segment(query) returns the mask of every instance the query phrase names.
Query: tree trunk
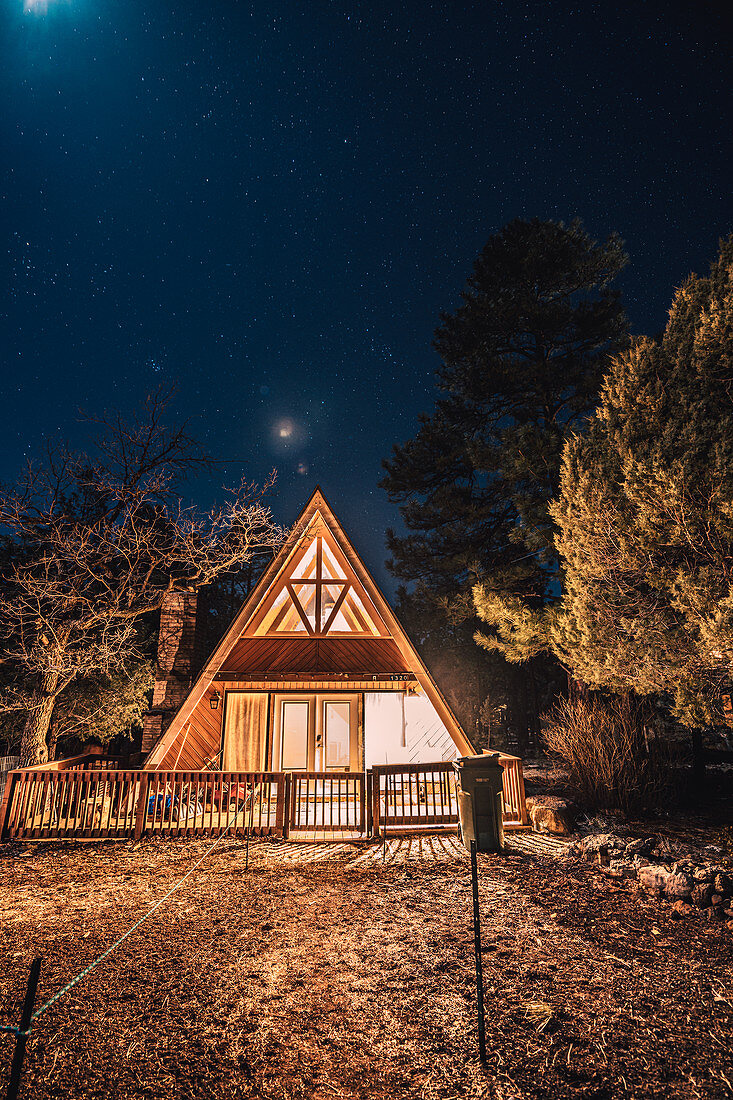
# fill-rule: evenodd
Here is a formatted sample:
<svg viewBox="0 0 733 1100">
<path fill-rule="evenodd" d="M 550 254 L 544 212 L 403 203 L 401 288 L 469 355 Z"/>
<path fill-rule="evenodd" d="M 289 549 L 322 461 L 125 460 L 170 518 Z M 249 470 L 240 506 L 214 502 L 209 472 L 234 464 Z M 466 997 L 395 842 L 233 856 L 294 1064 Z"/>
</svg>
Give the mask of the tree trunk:
<svg viewBox="0 0 733 1100">
<path fill-rule="evenodd" d="M 47 738 L 47 745 L 48 761 L 54 761 L 58 735 L 58 727 L 57 723 L 51 722 Z"/>
<path fill-rule="evenodd" d="M 54 707 L 59 677 L 58 673 L 51 672 L 43 675 L 35 692 L 22 735 L 20 750 L 20 767 L 46 763 L 48 759 L 47 736 Z"/>
</svg>

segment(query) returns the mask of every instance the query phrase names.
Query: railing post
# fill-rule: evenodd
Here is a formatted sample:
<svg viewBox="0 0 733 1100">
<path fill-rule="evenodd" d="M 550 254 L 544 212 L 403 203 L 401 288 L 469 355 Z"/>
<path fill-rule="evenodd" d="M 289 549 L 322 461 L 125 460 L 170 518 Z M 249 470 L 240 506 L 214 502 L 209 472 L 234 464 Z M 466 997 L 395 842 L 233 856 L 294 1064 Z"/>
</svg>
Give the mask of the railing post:
<svg viewBox="0 0 733 1100">
<path fill-rule="evenodd" d="M 372 836 L 373 822 L 372 792 L 373 788 L 373 772 L 371 769 L 365 772 L 364 780 L 365 784 L 365 821 L 363 822 L 364 832 L 367 837 Z"/>
<path fill-rule="evenodd" d="M 144 771 L 140 773 L 139 786 L 139 794 L 136 815 L 134 833 L 134 840 L 139 841 L 143 835 L 147 810 L 147 801 L 150 775 L 150 771 Z"/>
<path fill-rule="evenodd" d="M 12 771 L 8 773 L 4 787 L 2 803 L 0 803 L 0 839 L 5 839 L 5 834 L 6 826 L 12 803 L 12 793 L 17 780 L 17 774 Z"/>
<path fill-rule="evenodd" d="M 526 800 L 524 779 L 523 772 L 523 763 L 520 759 L 517 763 L 519 799 L 519 813 L 521 825 L 527 825 L 529 820 L 526 805 Z"/>
<path fill-rule="evenodd" d="M 380 838 L 380 772 L 376 766 L 372 771 L 372 835 L 376 838 Z"/>
<path fill-rule="evenodd" d="M 284 773 L 282 782 L 278 782 L 278 797 L 279 799 L 282 791 L 283 803 L 283 838 L 287 839 L 289 835 L 289 831 L 291 810 L 291 784 L 292 778 L 290 772 Z"/>
</svg>

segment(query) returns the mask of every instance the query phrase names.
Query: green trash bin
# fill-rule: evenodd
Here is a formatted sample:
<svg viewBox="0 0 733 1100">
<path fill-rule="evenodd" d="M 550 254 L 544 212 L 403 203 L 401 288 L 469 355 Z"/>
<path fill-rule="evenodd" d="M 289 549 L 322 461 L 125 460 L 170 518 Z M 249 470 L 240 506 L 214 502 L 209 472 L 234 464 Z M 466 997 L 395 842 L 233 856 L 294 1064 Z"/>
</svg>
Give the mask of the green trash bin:
<svg viewBox="0 0 733 1100">
<path fill-rule="evenodd" d="M 504 846 L 503 819 L 503 768 L 499 761 L 499 753 L 485 753 L 479 756 L 462 757 L 453 764 L 457 779 L 457 791 L 461 832 L 464 845 L 470 849 L 470 841 L 475 839 L 478 852 L 491 852 L 502 851 Z"/>
</svg>

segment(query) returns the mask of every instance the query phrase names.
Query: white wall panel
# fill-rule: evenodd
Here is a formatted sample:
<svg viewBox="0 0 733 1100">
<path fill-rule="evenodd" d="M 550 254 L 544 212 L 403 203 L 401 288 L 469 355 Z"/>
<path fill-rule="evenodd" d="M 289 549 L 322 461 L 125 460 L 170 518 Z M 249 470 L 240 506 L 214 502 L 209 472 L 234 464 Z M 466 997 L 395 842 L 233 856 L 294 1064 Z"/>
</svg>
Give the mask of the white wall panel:
<svg viewBox="0 0 733 1100">
<path fill-rule="evenodd" d="M 457 759 L 460 753 L 429 699 L 424 694 L 410 695 L 394 692 L 365 692 L 364 719 L 366 768 L 381 764 L 431 763 Z"/>
</svg>

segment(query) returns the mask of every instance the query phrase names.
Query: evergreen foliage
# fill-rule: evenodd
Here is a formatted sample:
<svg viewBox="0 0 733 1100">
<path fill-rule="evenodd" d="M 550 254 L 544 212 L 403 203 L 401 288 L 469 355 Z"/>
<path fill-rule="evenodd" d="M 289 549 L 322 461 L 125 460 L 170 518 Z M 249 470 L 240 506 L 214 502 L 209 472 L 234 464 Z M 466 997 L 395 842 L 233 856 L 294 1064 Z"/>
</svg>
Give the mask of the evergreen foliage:
<svg viewBox="0 0 733 1100">
<path fill-rule="evenodd" d="M 720 722 L 715 699 L 730 681 L 733 656 L 733 237 L 723 242 L 708 279 L 692 275 L 676 293 L 662 339 L 641 338 L 615 359 L 604 383 L 601 404 L 586 435 L 572 438 L 565 449 L 559 495 L 551 510 L 558 527 L 557 545 L 563 564 L 565 591 L 561 605 L 544 615 L 516 606 L 513 620 L 500 623 L 497 609 L 478 598 L 479 612 L 499 628 L 504 646 L 526 656 L 549 646 L 584 683 L 617 691 L 670 695 L 675 714 L 690 726 Z"/>
<path fill-rule="evenodd" d="M 614 234 L 601 244 L 594 242 L 579 223 L 515 219 L 490 239 L 476 261 L 456 312 L 443 314 L 433 344 L 443 360 L 436 376 L 440 394 L 432 415 L 422 415 L 416 436 L 393 449 L 381 484 L 399 507 L 407 534 L 388 533 L 391 572 L 413 587 L 403 591 L 400 610 L 406 616 L 409 604 L 431 602 L 464 623 L 476 619 L 471 593 L 477 581 L 492 598 L 504 600 L 519 596 L 539 607 L 556 597 L 557 558 L 547 506 L 557 490 L 564 439 L 593 411 L 609 353 L 618 351 L 626 339 L 626 319 L 613 281 L 627 261 L 620 239 Z"/>
</svg>

